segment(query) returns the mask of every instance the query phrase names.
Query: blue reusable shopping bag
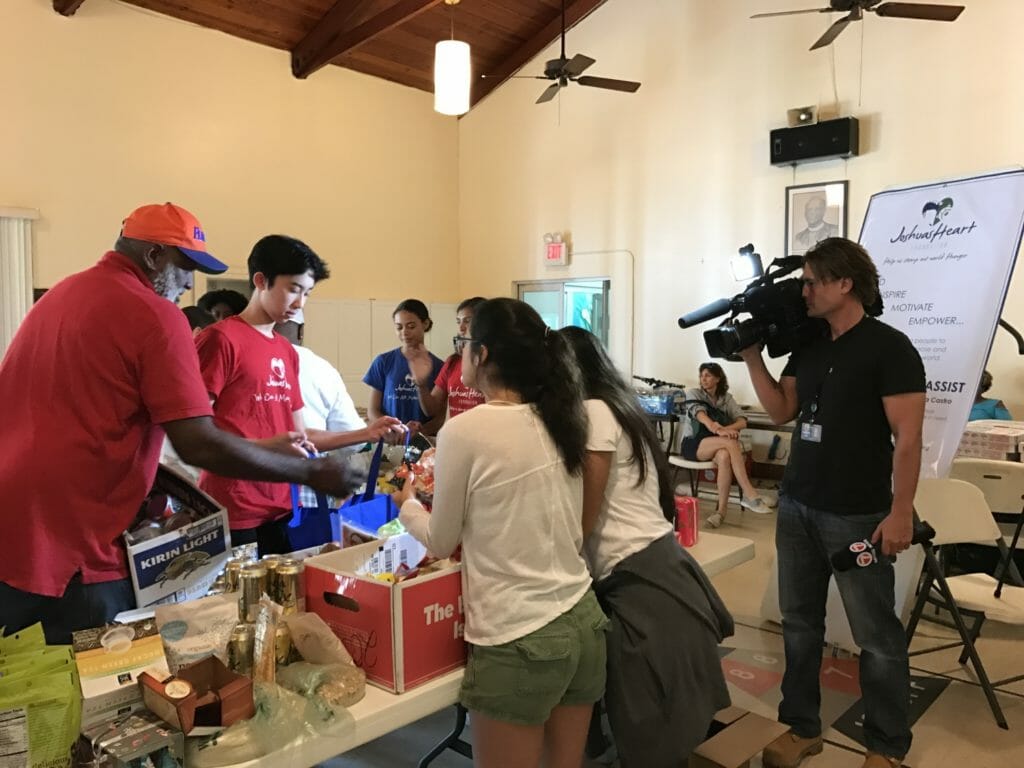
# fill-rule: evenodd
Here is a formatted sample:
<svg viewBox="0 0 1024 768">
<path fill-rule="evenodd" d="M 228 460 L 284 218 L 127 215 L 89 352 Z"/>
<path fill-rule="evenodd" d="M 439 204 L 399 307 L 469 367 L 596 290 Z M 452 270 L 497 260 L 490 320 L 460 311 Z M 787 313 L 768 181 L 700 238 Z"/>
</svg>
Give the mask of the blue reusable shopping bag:
<svg viewBox="0 0 1024 768">
<path fill-rule="evenodd" d="M 318 546 L 331 541 L 339 540 L 338 532 L 340 528 L 336 503 L 332 506 L 333 499 L 306 486 L 291 484 L 292 516 L 288 523 L 286 532 L 292 552 Z M 318 454 L 311 452 L 309 458 L 316 458 Z"/>
<path fill-rule="evenodd" d="M 399 510 L 394 504 L 390 495 L 385 493 L 377 494 L 377 484 L 383 453 L 384 442 L 380 440 L 374 453 L 367 476 L 366 489 L 363 494 L 351 497 L 338 511 L 343 522 L 347 522 L 362 531 L 373 534 L 386 523 L 398 517 Z"/>
</svg>

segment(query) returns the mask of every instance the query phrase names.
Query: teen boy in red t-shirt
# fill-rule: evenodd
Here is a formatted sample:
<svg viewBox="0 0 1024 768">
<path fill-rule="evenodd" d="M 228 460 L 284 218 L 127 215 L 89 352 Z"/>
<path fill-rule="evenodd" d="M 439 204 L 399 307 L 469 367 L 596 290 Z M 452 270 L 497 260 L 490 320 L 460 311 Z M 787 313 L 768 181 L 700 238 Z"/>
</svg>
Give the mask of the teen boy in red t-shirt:
<svg viewBox="0 0 1024 768">
<path fill-rule="evenodd" d="M 398 423 L 396 419 L 384 419 L 365 430 L 347 433 L 306 432 L 301 415 L 303 404 L 298 377 L 298 356 L 290 342 L 272 329 L 276 323 L 286 322 L 301 309 L 315 284 L 330 275 L 324 261 L 302 241 L 281 235 L 269 235 L 256 243 L 248 259 L 249 276 L 254 290 L 247 307 L 238 315 L 229 317 L 205 329 L 196 340 L 203 380 L 213 402 L 214 420 L 219 427 L 270 448 L 302 455 L 316 444 L 326 448 L 367 441 L 393 429 Z M 257 543 L 261 555 L 290 551 L 285 527 L 292 508 L 288 484 L 232 479 L 205 471 L 200 477 L 199 486 L 227 507 L 233 544 Z"/>
</svg>

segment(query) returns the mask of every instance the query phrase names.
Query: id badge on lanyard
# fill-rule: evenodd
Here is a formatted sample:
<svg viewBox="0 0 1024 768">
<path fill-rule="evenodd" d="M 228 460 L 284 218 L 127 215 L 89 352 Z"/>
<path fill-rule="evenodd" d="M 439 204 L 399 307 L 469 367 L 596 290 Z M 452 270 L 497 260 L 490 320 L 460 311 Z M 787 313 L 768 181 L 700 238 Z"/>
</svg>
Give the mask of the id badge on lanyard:
<svg viewBox="0 0 1024 768">
<path fill-rule="evenodd" d="M 801 439 L 808 442 L 820 443 L 822 439 L 822 425 L 811 422 L 803 422 L 801 425 Z"/>
<path fill-rule="evenodd" d="M 809 412 L 809 416 L 806 420 L 802 420 L 800 424 L 800 432 L 801 440 L 814 443 L 822 443 L 823 429 L 821 424 L 816 423 L 822 391 L 826 379 L 832 372 L 833 368 L 830 364 L 818 387 L 814 397 L 805 412 Z"/>
</svg>

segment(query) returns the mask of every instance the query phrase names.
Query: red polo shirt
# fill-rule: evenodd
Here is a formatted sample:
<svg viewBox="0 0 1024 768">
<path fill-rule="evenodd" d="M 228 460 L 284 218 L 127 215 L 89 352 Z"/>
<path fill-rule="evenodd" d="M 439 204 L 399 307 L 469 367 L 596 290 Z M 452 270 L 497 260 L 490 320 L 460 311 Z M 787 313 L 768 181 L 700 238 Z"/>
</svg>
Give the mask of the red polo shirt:
<svg viewBox="0 0 1024 768">
<path fill-rule="evenodd" d="M 80 570 L 85 584 L 128 577 L 122 532 L 131 524 L 154 480 L 164 433 L 158 423 L 212 414 L 187 321 L 179 307 L 156 294 L 143 272 L 126 257 L 109 251 L 96 265 L 57 284 L 27 314 L 0 365 L 0 401 L 6 409 L 0 433 L 0 580 L 15 588 L 42 595 L 61 596 L 74 574 Z"/>
</svg>

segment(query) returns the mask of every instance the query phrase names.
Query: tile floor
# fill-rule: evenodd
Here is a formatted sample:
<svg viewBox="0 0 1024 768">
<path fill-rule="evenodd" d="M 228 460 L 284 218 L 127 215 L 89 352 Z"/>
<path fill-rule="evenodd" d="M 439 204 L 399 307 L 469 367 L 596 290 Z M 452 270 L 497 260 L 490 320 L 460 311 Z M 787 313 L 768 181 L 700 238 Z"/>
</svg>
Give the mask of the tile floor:
<svg viewBox="0 0 1024 768">
<path fill-rule="evenodd" d="M 1008 686 L 997 694 L 1011 729 L 1004 731 L 995 724 L 982 691 L 968 669 L 957 664 L 958 648 L 910 659 L 915 674 L 946 676 L 953 681 L 914 726 L 914 744 L 904 764 L 913 768 L 943 768 L 947 766 L 966 766 L 970 768 L 1019 768 L 1024 765 L 1024 681 Z M 761 597 L 773 561 L 774 515 L 741 514 L 734 505 L 719 532 L 754 539 L 757 551 L 755 559 L 715 577 L 714 582 L 737 621 L 737 633 L 725 643 L 737 648 L 783 652 L 779 626 L 763 623 L 759 617 Z M 323 768 L 400 768 L 416 766 L 420 757 L 448 732 L 455 715 L 445 710 L 323 764 Z M 1024 628 L 988 623 L 977 647 L 992 679 L 1024 674 Z M 825 752 L 804 762 L 806 768 L 859 768 L 863 761 L 862 747 L 831 728 L 826 734 Z M 955 633 L 937 624 L 922 622 L 911 649 L 938 645 Z M 762 701 L 733 687 L 734 703 L 771 718 L 776 713 Z M 432 768 L 469 768 L 470 761 L 450 751 L 433 761 Z M 714 510 L 709 502 L 701 500 L 705 515 Z M 750 768 L 761 768 L 760 758 L 753 759 Z"/>
</svg>

